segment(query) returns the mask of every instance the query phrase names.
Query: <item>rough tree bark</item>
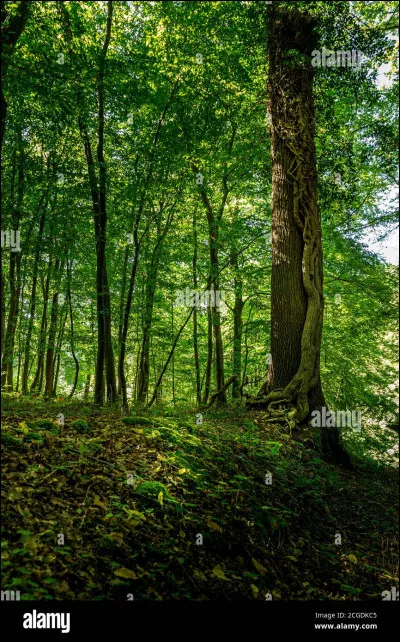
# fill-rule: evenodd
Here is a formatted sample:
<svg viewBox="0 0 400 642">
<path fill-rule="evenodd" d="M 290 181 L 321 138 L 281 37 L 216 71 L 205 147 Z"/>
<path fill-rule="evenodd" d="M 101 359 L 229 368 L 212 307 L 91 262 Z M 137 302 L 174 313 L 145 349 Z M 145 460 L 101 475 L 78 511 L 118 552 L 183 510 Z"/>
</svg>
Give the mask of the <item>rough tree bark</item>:
<svg viewBox="0 0 400 642">
<path fill-rule="evenodd" d="M 268 8 L 269 33 L 268 48 L 269 68 L 268 91 L 269 95 L 268 110 L 270 116 L 272 160 L 272 246 L 273 250 L 271 284 L 271 348 L 272 362 L 265 382 L 260 391 L 259 399 L 267 408 L 273 421 L 306 422 L 312 410 L 320 410 L 325 404 L 320 378 L 320 355 L 324 308 L 321 228 L 317 199 L 316 155 L 314 137 L 313 73 L 310 57 L 317 44 L 313 20 L 309 14 L 294 7 L 282 8 L 275 4 Z M 349 460 L 340 443 L 337 430 L 330 428 L 321 432 L 322 447 L 329 459 L 348 465 Z"/>
</svg>

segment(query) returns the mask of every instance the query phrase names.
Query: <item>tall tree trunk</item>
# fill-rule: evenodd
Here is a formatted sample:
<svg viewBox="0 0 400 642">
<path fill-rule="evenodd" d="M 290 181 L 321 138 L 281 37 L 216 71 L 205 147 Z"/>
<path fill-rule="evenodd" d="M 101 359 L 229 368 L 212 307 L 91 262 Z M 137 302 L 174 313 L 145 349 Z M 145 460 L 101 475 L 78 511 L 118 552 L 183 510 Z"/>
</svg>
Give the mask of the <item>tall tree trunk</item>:
<svg viewBox="0 0 400 642">
<path fill-rule="evenodd" d="M 2 386 L 7 391 L 13 391 L 13 366 L 14 358 L 15 336 L 18 319 L 21 284 L 21 257 L 20 253 L 10 252 L 10 272 L 9 276 L 10 284 L 10 300 L 9 311 L 5 336 L 5 341 L 3 358 L 2 363 Z"/>
<path fill-rule="evenodd" d="M 173 352 L 172 359 L 172 364 L 171 369 L 172 367 L 172 401 L 174 405 L 175 403 L 175 356 Z M 172 341 L 173 343 L 174 335 L 174 302 L 172 302 L 171 309 L 171 335 Z M 155 373 L 155 380 L 156 378 L 156 371 Z"/>
<path fill-rule="evenodd" d="M 142 217 L 148 189 L 153 176 L 155 157 L 155 152 L 160 138 L 162 125 L 168 109 L 173 100 L 179 81 L 179 75 L 174 84 L 157 124 L 149 155 L 149 163 L 147 172 L 144 181 L 133 230 L 134 248 L 134 257 L 131 272 L 126 303 L 123 313 L 121 333 L 119 342 L 120 350 L 118 364 L 118 377 L 121 390 L 123 407 L 127 410 L 128 406 L 126 384 L 126 379 L 124 369 L 124 364 L 126 349 L 126 345 L 131 307 L 141 244 L 150 227 L 151 218 L 139 240 L 139 227 Z M 138 390 L 139 381 L 137 377 L 135 388 Z M 138 155 L 135 161 L 135 168 L 137 167 L 138 161 Z"/>
<path fill-rule="evenodd" d="M 119 398 L 122 394 L 122 383 L 120 369 L 121 371 L 120 365 L 122 341 L 124 324 L 124 318 L 125 302 L 126 290 L 128 267 L 128 263 L 130 251 L 129 245 L 128 243 L 126 248 L 125 248 L 123 265 L 122 270 L 122 279 L 121 288 L 119 309 L 118 326 L 118 343 L 119 353 L 118 366 L 117 389 L 117 395 Z"/>
<path fill-rule="evenodd" d="M 238 269 L 237 256 L 235 255 L 233 259 L 233 264 L 235 272 L 234 281 L 234 290 L 235 296 L 233 314 L 234 318 L 233 337 L 233 375 L 236 375 L 236 378 L 233 382 L 232 387 L 232 399 L 240 399 L 242 348 L 243 318 L 242 317 L 243 308 L 245 303 L 242 298 L 243 292 L 243 283 Z"/>
<path fill-rule="evenodd" d="M 64 267 L 64 260 L 62 263 L 58 257 L 55 263 L 55 289 L 52 300 L 48 339 L 45 366 L 45 384 L 44 395 L 47 399 L 51 398 L 53 394 L 54 372 L 54 368 L 56 344 L 57 328 L 59 305 L 59 291 L 62 274 Z"/>
<path fill-rule="evenodd" d="M 94 394 L 96 403 L 103 404 L 106 388 L 108 401 L 113 402 L 117 396 L 114 356 L 111 331 L 111 305 L 106 260 L 106 233 L 107 221 L 106 198 L 106 181 L 107 175 L 104 154 L 104 127 L 105 123 L 104 110 L 104 83 L 105 63 L 111 35 L 113 3 L 109 1 L 105 40 L 100 54 L 97 79 L 98 117 L 97 144 L 98 183 L 88 130 L 80 115 L 79 120 L 79 125 L 84 144 L 92 202 L 96 244 L 96 280 L 97 302 L 97 350 L 95 384 Z M 69 29 L 68 16 L 64 10 L 64 18 Z M 104 370 L 106 378 L 104 382 Z"/>
<path fill-rule="evenodd" d="M 1 266 L 1 272 L 0 276 L 1 282 L 1 290 L 0 294 L 1 298 L 1 312 L 0 310 L 1 318 L 1 347 L 0 360 L 2 361 L 4 349 L 5 339 L 5 331 L 6 333 L 5 324 L 5 318 L 6 312 L 5 299 L 4 282 L 3 271 Z"/>
<path fill-rule="evenodd" d="M 8 391 L 13 391 L 13 370 L 15 335 L 18 321 L 19 307 L 21 288 L 21 251 L 14 252 L 10 247 L 9 274 L 10 290 L 9 311 L 4 339 L 4 352 L 2 360 L 2 370 L 1 385 Z M 12 227 L 16 234 L 19 229 L 19 226 L 24 194 L 24 158 L 22 150 L 22 139 L 21 132 L 19 132 L 18 147 L 18 157 L 17 190 L 16 202 L 14 203 L 15 174 L 17 169 L 16 164 L 16 155 L 14 156 L 13 165 L 13 171 L 11 184 L 10 205 L 13 211 L 12 218 Z M 5 309 L 5 302 L 3 298 L 2 303 Z M 2 282 L 2 298 L 4 295 Z M 2 318 L 3 324 L 6 318 Z"/>
<path fill-rule="evenodd" d="M 0 96 L 0 152 L 1 154 L 3 140 L 5 132 L 7 113 L 7 102 L 4 92 L 4 84 L 11 55 L 25 27 L 29 12 L 30 1 L 23 1 L 15 3 L 8 3 L 1 1 L 1 7 L 2 39 L 1 57 L 2 63 Z M 7 4 L 12 4 L 17 5 L 17 11 L 13 16 L 9 16 L 7 12 Z"/>
<path fill-rule="evenodd" d="M 84 401 L 87 401 L 89 396 L 90 386 L 91 379 L 91 375 L 89 372 L 86 377 L 86 380 L 84 390 Z"/>
<path fill-rule="evenodd" d="M 194 359 L 195 366 L 196 388 L 196 397 L 197 405 L 200 406 L 201 402 L 201 383 L 200 368 L 198 342 L 198 319 L 197 308 L 195 307 L 193 314 L 193 337 Z M 197 238 L 196 209 L 193 214 L 193 260 L 192 264 L 193 272 L 193 283 L 194 291 L 197 292 L 198 283 L 197 272 L 197 263 L 198 255 Z"/>
<path fill-rule="evenodd" d="M 213 332 L 212 315 L 211 310 L 208 306 L 207 311 L 207 359 L 205 371 L 205 378 L 203 400 L 203 404 L 207 404 L 211 386 L 211 375 L 213 359 Z"/>
<path fill-rule="evenodd" d="M 271 118 L 272 174 L 272 251 L 271 298 L 271 348 L 272 362 L 265 383 L 260 392 L 271 416 L 277 421 L 286 420 L 282 418 L 282 406 L 286 407 L 288 416 L 300 423 L 307 420 L 312 410 L 321 410 L 325 403 L 320 380 L 320 357 L 323 317 L 323 284 L 321 228 L 317 199 L 316 153 L 314 139 L 313 71 L 311 65 L 311 53 L 317 46 L 313 20 L 309 14 L 294 7 L 283 7 L 273 4 L 269 9 L 269 29 L 268 52 L 269 59 L 268 108 Z M 346 456 L 339 443 L 337 430 L 323 431 L 324 450 L 330 458 L 344 463 Z"/>
<path fill-rule="evenodd" d="M 68 307 L 66 304 L 64 314 L 60 314 L 60 322 L 59 326 L 58 337 L 56 343 L 55 353 L 53 363 L 54 380 L 53 381 L 52 397 L 55 398 L 57 393 L 58 380 L 59 376 L 61 357 L 61 351 L 67 318 L 68 316 Z"/>
<path fill-rule="evenodd" d="M 75 353 L 74 327 L 73 320 L 72 300 L 71 293 L 71 265 L 69 259 L 67 259 L 67 294 L 68 304 L 70 323 L 70 330 L 71 352 L 74 360 L 75 366 L 75 373 L 73 385 L 70 393 L 68 398 L 71 399 L 75 392 L 77 386 L 79 373 L 79 362 Z"/>
<path fill-rule="evenodd" d="M 118 377 L 121 390 L 123 407 L 126 411 L 128 407 L 127 389 L 124 365 L 125 359 L 127 335 L 128 334 L 129 320 L 132 303 L 135 282 L 138 263 L 140 246 L 138 238 L 138 226 L 140 218 L 136 220 L 135 228 L 133 233 L 134 241 L 134 254 L 130 277 L 126 302 L 123 313 L 122 328 L 120 340 L 120 349 L 118 365 Z"/>
<path fill-rule="evenodd" d="M 188 151 L 191 157 L 191 167 L 195 177 L 201 177 L 201 181 L 198 184 L 200 199 L 204 206 L 208 225 L 210 266 L 210 282 L 208 291 L 211 301 L 211 316 L 214 335 L 215 357 L 216 389 L 221 392 L 216 397 L 217 403 L 226 403 L 227 399 L 224 383 L 224 360 L 220 310 L 218 303 L 220 295 L 219 274 L 219 261 L 218 254 L 220 225 L 229 192 L 227 180 L 228 180 L 228 170 L 227 163 L 225 163 L 225 170 L 222 179 L 222 197 L 220 205 L 217 211 L 215 212 L 208 194 L 203 184 L 203 178 L 199 167 L 196 163 L 193 158 L 191 146 L 187 133 L 181 124 L 181 128 L 185 137 Z M 234 125 L 228 147 L 228 157 L 231 154 L 237 129 Z"/>
<path fill-rule="evenodd" d="M 145 403 L 147 396 L 149 384 L 149 372 L 150 364 L 149 355 L 151 331 L 153 315 L 154 300 L 158 268 L 158 257 L 154 261 L 152 260 L 149 271 L 145 292 L 144 317 L 143 322 L 143 331 L 141 353 L 138 377 L 138 401 Z"/>
<path fill-rule="evenodd" d="M 38 267 L 46 215 L 46 204 L 44 204 L 43 211 L 40 220 L 35 252 L 32 281 L 32 285 L 30 303 L 29 317 L 25 343 L 24 363 L 22 377 L 22 395 L 28 395 L 28 381 L 30 361 L 30 351 L 33 328 L 35 316 L 36 304 L 36 295 L 37 283 Z"/>
<path fill-rule="evenodd" d="M 164 241 L 169 230 L 173 220 L 175 203 L 173 203 L 167 216 L 163 229 L 162 228 L 161 219 L 165 206 L 160 202 L 160 209 L 157 219 L 157 240 L 152 250 L 152 256 L 148 271 L 148 276 L 145 291 L 145 299 L 143 323 L 143 330 L 141 354 L 138 377 L 138 400 L 143 403 L 146 401 L 149 385 L 149 355 L 154 302 L 159 264 Z"/>
<path fill-rule="evenodd" d="M 46 344 L 47 322 L 47 312 L 49 296 L 50 277 L 52 269 L 52 261 L 49 259 L 48 269 L 45 283 L 43 289 L 43 305 L 41 325 L 39 336 L 38 351 L 38 359 L 36 372 L 31 388 L 31 393 L 36 392 L 40 393 L 43 381 L 44 363 L 44 357 Z"/>
</svg>

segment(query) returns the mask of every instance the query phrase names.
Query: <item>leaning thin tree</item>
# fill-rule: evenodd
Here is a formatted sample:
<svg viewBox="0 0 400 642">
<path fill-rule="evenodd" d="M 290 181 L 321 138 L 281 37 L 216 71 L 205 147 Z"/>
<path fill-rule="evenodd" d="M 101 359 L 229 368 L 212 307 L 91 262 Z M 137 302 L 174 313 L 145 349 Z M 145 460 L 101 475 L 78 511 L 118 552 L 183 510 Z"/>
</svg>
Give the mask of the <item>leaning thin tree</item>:
<svg viewBox="0 0 400 642">
<path fill-rule="evenodd" d="M 272 174 L 272 256 L 271 291 L 271 362 L 266 379 L 256 399 L 249 400 L 250 404 L 266 407 L 272 421 L 306 423 L 312 410 L 320 410 L 325 404 L 320 377 L 320 356 L 324 309 L 321 224 L 317 200 L 316 152 L 314 138 L 313 69 L 311 65 L 311 53 L 316 47 L 315 19 L 306 12 L 290 6 L 280 7 L 274 3 L 268 10 L 268 109 L 271 132 Z M 321 431 L 321 445 L 329 459 L 348 466 L 349 460 L 340 443 L 338 430 L 333 427 Z"/>
</svg>

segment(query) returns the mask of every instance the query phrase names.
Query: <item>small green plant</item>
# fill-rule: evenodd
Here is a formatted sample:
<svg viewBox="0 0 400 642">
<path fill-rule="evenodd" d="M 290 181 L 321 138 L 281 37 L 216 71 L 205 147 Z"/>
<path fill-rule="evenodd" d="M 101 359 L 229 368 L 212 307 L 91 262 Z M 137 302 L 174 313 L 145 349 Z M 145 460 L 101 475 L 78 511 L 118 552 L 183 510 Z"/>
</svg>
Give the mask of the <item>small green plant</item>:
<svg viewBox="0 0 400 642">
<path fill-rule="evenodd" d="M 47 430 L 53 434 L 58 435 L 59 433 L 59 428 L 56 423 L 51 420 L 44 418 L 40 418 L 33 421 L 28 421 L 27 424 L 32 431 L 43 430 Z"/>
<path fill-rule="evenodd" d="M 153 420 L 145 417 L 140 417 L 128 416 L 130 417 L 126 417 L 122 418 L 122 422 L 129 425 L 151 425 L 155 422 Z"/>
<path fill-rule="evenodd" d="M 156 500 L 161 491 L 166 499 L 170 497 L 168 490 L 161 482 L 152 481 L 147 482 L 143 482 L 137 487 L 136 491 L 142 495 L 149 497 Z"/>
<path fill-rule="evenodd" d="M 1 444 L 6 447 L 11 448 L 22 448 L 22 440 L 16 438 L 9 434 L 2 431 L 1 434 Z"/>
<path fill-rule="evenodd" d="M 89 426 L 88 424 L 85 420 L 79 419 L 72 421 L 70 425 L 74 430 L 80 434 L 84 433 L 89 431 Z"/>
</svg>

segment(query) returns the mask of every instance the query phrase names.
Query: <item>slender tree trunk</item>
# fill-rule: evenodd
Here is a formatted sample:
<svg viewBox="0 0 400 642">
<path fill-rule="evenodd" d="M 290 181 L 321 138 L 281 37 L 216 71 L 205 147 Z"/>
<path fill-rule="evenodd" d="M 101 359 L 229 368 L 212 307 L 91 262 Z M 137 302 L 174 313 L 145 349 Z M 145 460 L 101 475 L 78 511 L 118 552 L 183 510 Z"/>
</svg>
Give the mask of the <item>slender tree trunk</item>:
<svg viewBox="0 0 400 642">
<path fill-rule="evenodd" d="M 18 319 L 19 306 L 21 286 L 21 257 L 20 253 L 10 252 L 10 301 L 6 332 L 5 337 L 5 345 L 2 364 L 2 386 L 7 391 L 13 391 L 13 366 L 14 356 L 15 336 Z"/>
<path fill-rule="evenodd" d="M 175 403 L 175 357 L 173 353 L 172 358 L 172 401 L 174 405 Z M 171 334 L 172 340 L 173 342 L 174 334 L 174 302 L 172 302 L 171 309 Z"/>
<path fill-rule="evenodd" d="M 57 328 L 59 305 L 59 290 L 61 278 L 64 267 L 64 260 L 62 263 L 58 257 L 55 263 L 55 291 L 53 295 L 51 309 L 49 329 L 45 366 L 45 384 L 44 395 L 47 399 L 51 398 L 53 394 L 54 374 L 54 365 L 56 344 Z"/>
<path fill-rule="evenodd" d="M 132 300 L 141 243 L 149 228 L 149 223 L 139 241 L 138 233 L 148 189 L 153 176 L 155 153 L 157 147 L 161 132 L 162 125 L 168 109 L 173 100 L 175 92 L 177 88 L 179 80 L 179 75 L 174 84 L 157 124 L 149 155 L 149 161 L 148 170 L 144 182 L 134 226 L 133 234 L 134 242 L 134 259 L 132 267 L 126 303 L 123 318 L 118 366 L 118 376 L 121 388 L 123 407 L 128 408 L 126 385 L 126 379 L 124 369 L 124 364 L 126 349 L 126 344 Z M 136 391 L 140 390 L 139 376 L 135 383 Z M 137 168 L 138 157 L 136 157 L 135 165 Z M 138 391 L 135 396 L 138 396 Z"/>
<path fill-rule="evenodd" d="M 211 383 L 211 374 L 213 359 L 213 333 L 212 314 L 210 309 L 208 306 L 207 311 L 207 359 L 205 373 L 205 381 L 203 399 L 203 404 L 207 404 L 208 398 L 210 393 Z"/>
<path fill-rule="evenodd" d="M 68 398 L 71 399 L 75 393 L 78 381 L 79 371 L 79 362 L 75 353 L 74 327 L 73 320 L 72 300 L 71 293 L 71 265 L 69 260 L 67 258 L 67 293 L 69 313 L 70 323 L 70 330 L 71 352 L 74 360 L 75 366 L 75 373 L 73 385 L 70 393 Z"/>
<path fill-rule="evenodd" d="M 166 219 L 163 229 L 161 229 L 161 218 L 164 207 L 161 203 L 157 221 L 157 240 L 152 252 L 152 256 L 149 267 L 147 281 L 145 289 L 145 299 L 143 325 L 143 332 L 141 354 L 138 377 L 138 400 L 143 403 L 146 401 L 149 385 L 149 353 L 154 303 L 159 265 L 162 250 L 164 241 L 172 223 L 175 203 L 172 205 Z"/>
<path fill-rule="evenodd" d="M 149 354 L 151 330 L 152 324 L 155 292 L 158 267 L 158 259 L 150 267 L 145 293 L 145 299 L 142 344 L 138 378 L 138 400 L 144 404 L 146 401 L 149 384 Z"/>
<path fill-rule="evenodd" d="M 129 324 L 129 320 L 132 303 L 135 282 L 139 256 L 138 225 L 138 221 L 134 230 L 134 254 L 130 277 L 126 302 L 123 314 L 123 322 L 120 343 L 120 349 L 118 365 L 119 380 L 121 388 L 122 400 L 123 407 L 126 411 L 128 408 L 127 387 L 124 367 L 126 348 L 126 344 Z"/>
<path fill-rule="evenodd" d="M 88 132 L 82 117 L 79 117 L 79 126 L 84 143 L 92 202 L 96 244 L 96 280 L 97 302 L 97 350 L 95 384 L 94 396 L 97 404 L 103 404 L 106 390 L 107 390 L 107 400 L 111 402 L 115 401 L 117 394 L 114 357 L 111 332 L 111 305 L 106 260 L 106 232 L 107 222 L 106 199 L 106 181 L 107 175 L 104 154 L 104 81 L 105 63 L 111 36 L 113 5 L 112 1 L 107 3 L 108 10 L 106 34 L 102 50 L 100 54 L 97 79 L 98 117 L 97 148 L 98 181 Z M 68 17 L 65 13 L 66 24 L 69 29 Z M 104 372 L 107 377 L 104 381 Z"/>
<path fill-rule="evenodd" d="M 38 347 L 38 359 L 36 372 L 31 388 L 31 393 L 36 392 L 40 393 L 42 388 L 44 367 L 44 357 L 46 345 L 47 321 L 47 312 L 49 295 L 50 277 L 52 269 L 52 263 L 50 259 L 49 262 L 45 284 L 43 288 L 43 305 L 42 316 Z"/>
<path fill-rule="evenodd" d="M 248 354 L 249 353 L 248 334 L 249 325 L 251 320 L 253 306 L 251 302 L 250 304 L 249 312 L 247 321 L 245 325 L 244 339 L 245 349 L 243 369 L 241 389 L 246 385 L 247 377 Z"/>
<path fill-rule="evenodd" d="M 125 300 L 126 292 L 127 278 L 128 266 L 128 262 L 130 251 L 129 245 L 125 248 L 124 257 L 122 272 L 122 278 L 120 299 L 118 323 L 118 342 L 119 352 L 118 367 L 117 390 L 117 394 L 119 398 L 122 394 L 121 368 L 120 364 L 124 321 Z"/>
<path fill-rule="evenodd" d="M 233 340 L 233 373 L 236 377 L 232 385 L 232 398 L 236 399 L 240 398 L 241 367 L 242 353 L 242 342 L 243 322 L 242 315 L 244 304 L 242 296 L 243 290 L 243 284 L 238 269 L 237 262 L 236 260 L 234 284 L 235 295 L 234 308 L 233 313 L 234 317 Z"/>
<path fill-rule="evenodd" d="M 9 274 L 10 290 L 9 311 L 4 339 L 4 352 L 2 362 L 2 370 L 1 385 L 8 391 L 13 391 L 13 370 L 15 335 L 18 321 L 21 287 L 21 251 L 14 252 L 10 247 Z M 19 226 L 24 195 L 24 158 L 22 150 L 22 139 L 21 132 L 18 132 L 18 147 L 17 197 L 14 204 L 15 173 L 17 169 L 16 164 L 16 154 L 14 157 L 10 199 L 13 212 L 12 219 L 12 227 L 16 234 L 19 230 Z M 4 304 L 4 315 L 5 313 L 5 307 L 3 287 L 2 281 L 2 307 Z M 5 321 L 5 317 L 2 317 L 2 325 Z"/>
<path fill-rule="evenodd" d="M 221 205 L 216 216 L 211 203 L 203 184 L 199 185 L 199 189 L 201 200 L 205 208 L 208 223 L 210 267 L 210 284 L 208 290 L 210 301 L 211 319 L 214 337 L 215 357 L 216 388 L 221 391 L 217 399 L 217 403 L 226 403 L 227 399 L 224 384 L 224 361 L 222 335 L 220 312 L 218 304 L 220 295 L 218 247 L 219 239 L 219 227 L 228 193 L 226 185 L 226 181 L 224 181 L 224 193 Z M 192 167 L 193 171 L 196 176 L 200 173 L 198 167 L 192 162 Z"/>
<path fill-rule="evenodd" d="M 197 405 L 200 406 L 201 402 L 201 381 L 198 342 L 198 317 L 197 308 L 195 307 L 193 314 L 193 337 L 194 359 L 195 366 L 196 388 L 196 397 Z M 192 268 L 193 266 L 193 283 L 194 291 L 197 292 L 198 285 L 197 270 L 198 249 L 197 244 L 197 234 L 196 209 L 193 214 L 193 248 L 194 246 Z"/>
<path fill-rule="evenodd" d="M 46 215 L 46 205 L 45 203 L 40 220 L 35 252 L 32 281 L 32 286 L 30 304 L 29 317 L 25 343 L 25 348 L 24 363 L 22 377 L 22 395 L 28 395 L 28 380 L 30 360 L 30 350 L 36 307 L 36 293 L 37 283 L 38 267 Z"/>
<path fill-rule="evenodd" d="M 86 379 L 84 391 L 84 400 L 87 401 L 89 396 L 91 379 L 91 375 L 89 372 L 86 377 Z"/>
<path fill-rule="evenodd" d="M 2 266 L 1 267 L 1 272 L 0 276 L 1 280 L 1 290 L 0 294 L 1 298 L 1 350 L 0 358 L 2 362 L 3 357 L 5 337 L 5 320 L 6 310 L 5 301 L 4 280 Z"/>
<path fill-rule="evenodd" d="M 55 354 L 53 362 L 54 379 L 52 393 L 52 397 L 55 398 L 57 393 L 58 380 L 59 376 L 60 369 L 61 355 L 61 351 L 65 329 L 68 313 L 68 306 L 65 306 L 64 314 L 61 314 L 60 322 L 59 326 L 58 338 L 56 344 Z"/>
<path fill-rule="evenodd" d="M 22 347 L 21 332 L 19 332 L 18 341 L 18 359 L 17 372 L 17 376 L 15 390 L 17 392 L 19 392 L 20 372 L 21 372 L 22 352 Z"/>
</svg>

